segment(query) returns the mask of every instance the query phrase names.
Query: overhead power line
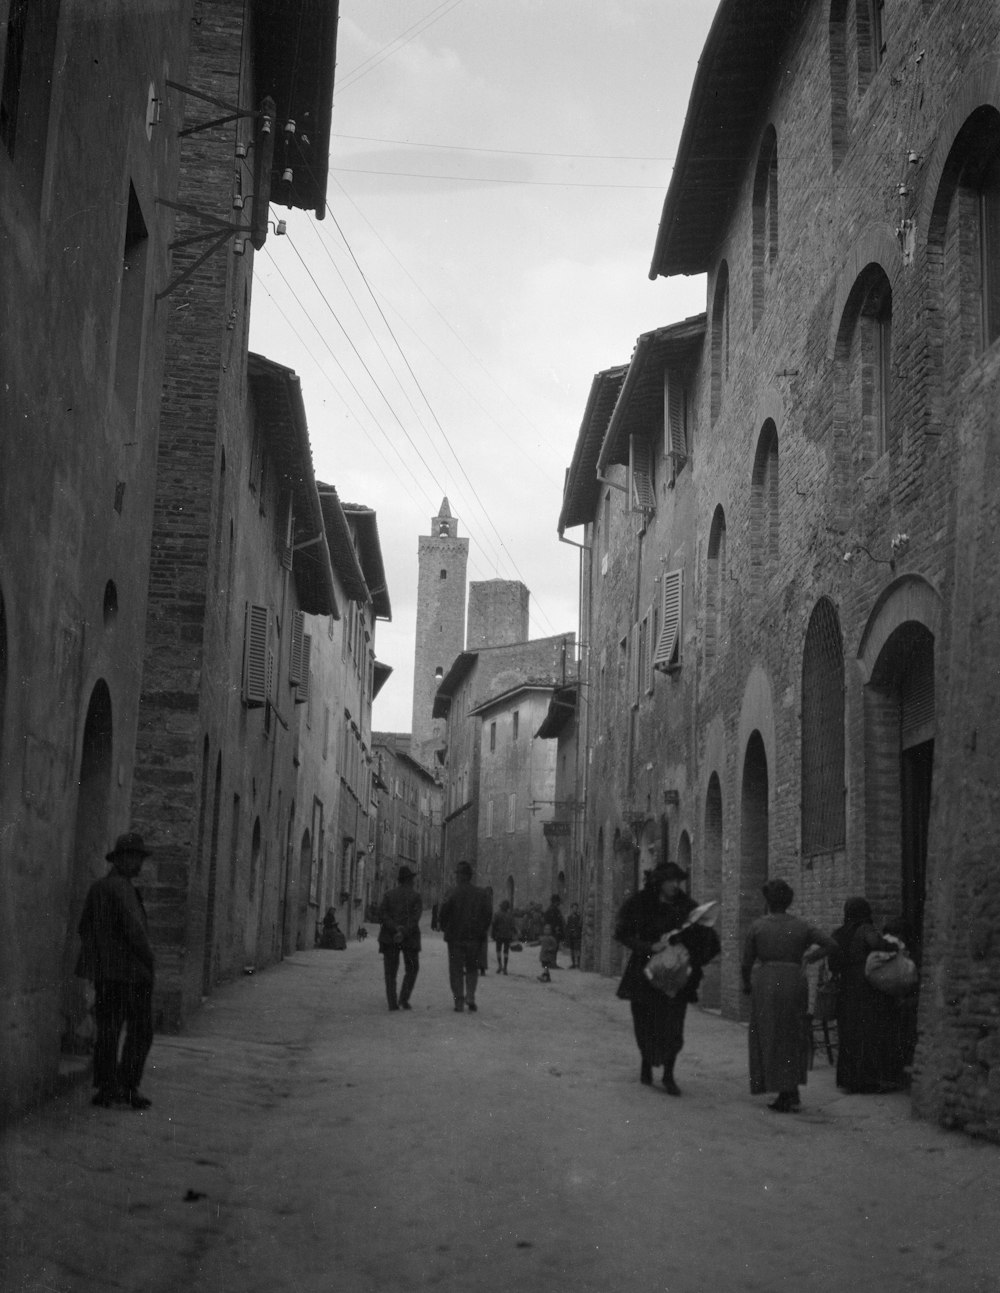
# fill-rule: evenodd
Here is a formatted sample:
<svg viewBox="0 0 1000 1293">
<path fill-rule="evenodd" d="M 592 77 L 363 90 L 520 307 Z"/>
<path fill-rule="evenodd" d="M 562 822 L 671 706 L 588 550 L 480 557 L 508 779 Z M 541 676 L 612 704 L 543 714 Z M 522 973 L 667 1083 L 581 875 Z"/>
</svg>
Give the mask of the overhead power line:
<svg viewBox="0 0 1000 1293">
<path fill-rule="evenodd" d="M 438 143 L 334 133 L 334 138 L 393 145 L 414 148 L 435 149 L 453 152 L 470 152 L 510 156 L 540 157 L 550 159 L 615 161 L 650 163 L 670 163 L 676 161 L 675 157 L 634 156 L 617 154 L 611 155 L 565 152 L 553 152 L 518 149 L 490 148 L 483 146 Z"/>
<path fill-rule="evenodd" d="M 378 175 L 396 178 L 418 179 L 468 184 L 492 184 L 554 187 L 641 190 L 664 192 L 665 184 L 646 185 L 597 182 L 515 179 L 496 177 L 441 175 L 383 170 L 372 168 L 358 168 L 330 165 L 330 172 Z"/>
</svg>

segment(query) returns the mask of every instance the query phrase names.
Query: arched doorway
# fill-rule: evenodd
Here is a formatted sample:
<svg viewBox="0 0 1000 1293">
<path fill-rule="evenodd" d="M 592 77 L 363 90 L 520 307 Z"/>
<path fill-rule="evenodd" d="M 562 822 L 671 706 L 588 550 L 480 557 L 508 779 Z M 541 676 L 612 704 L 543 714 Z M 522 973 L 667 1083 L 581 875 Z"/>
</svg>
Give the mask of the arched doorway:
<svg viewBox="0 0 1000 1293">
<path fill-rule="evenodd" d="M 689 876 L 688 887 L 690 890 L 690 879 L 692 864 L 692 850 L 690 837 L 687 830 L 682 830 L 678 840 L 677 863 Z"/>
<path fill-rule="evenodd" d="M 709 779 L 706 795 L 702 853 L 701 886 L 695 896 L 699 901 L 721 900 L 722 894 L 723 817 L 721 785 L 717 773 L 713 772 Z M 703 1005 L 716 1010 L 721 1007 L 721 958 L 716 958 L 706 969 L 700 992 Z M 722 919 L 720 914 L 715 926 L 721 933 Z"/>
<path fill-rule="evenodd" d="M 107 871 L 106 853 L 113 842 L 109 818 L 113 757 L 113 722 L 110 692 L 105 682 L 100 679 L 93 688 L 84 724 L 78 779 L 78 791 L 69 892 L 68 928 L 64 942 L 62 974 L 63 992 L 62 1047 L 64 1053 L 79 1054 L 89 1049 L 91 1025 L 87 992 L 83 981 L 73 975 L 79 951 L 77 927 L 89 885 Z"/>
<path fill-rule="evenodd" d="M 222 753 L 217 756 L 215 773 L 206 896 L 202 969 L 202 993 L 207 996 L 211 991 L 215 976 L 214 951 L 219 836 L 222 786 Z"/>
<path fill-rule="evenodd" d="M 907 926 L 910 944 L 918 953 L 922 938 L 925 895 L 927 845 L 933 774 L 935 726 L 934 636 L 923 623 L 908 621 L 895 628 L 888 636 L 877 657 L 865 690 L 867 814 L 868 837 L 866 891 L 885 916 L 901 916 Z"/>
<path fill-rule="evenodd" d="M 314 939 L 309 928 L 309 915 L 310 881 L 312 866 L 312 850 L 310 833 L 307 828 L 302 835 L 300 850 L 300 859 L 298 877 L 298 917 L 296 943 L 296 950 L 302 950 L 313 945 Z"/>
<path fill-rule="evenodd" d="M 766 751 L 760 732 L 755 730 L 750 735 L 745 752 L 741 782 L 741 842 L 737 931 L 737 949 L 741 952 L 749 926 L 763 911 L 761 888 L 768 878 L 769 822 L 769 787 Z M 741 997 L 741 1017 L 746 1014 L 745 998 Z"/>
</svg>

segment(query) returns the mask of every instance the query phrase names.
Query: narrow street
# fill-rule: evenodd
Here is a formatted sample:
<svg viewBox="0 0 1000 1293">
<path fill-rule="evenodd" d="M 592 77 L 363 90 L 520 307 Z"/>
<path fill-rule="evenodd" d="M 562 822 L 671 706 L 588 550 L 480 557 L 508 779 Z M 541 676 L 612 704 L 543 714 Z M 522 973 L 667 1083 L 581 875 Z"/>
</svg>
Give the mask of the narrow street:
<svg viewBox="0 0 1000 1293">
<path fill-rule="evenodd" d="M 452 1012 L 443 944 L 427 933 L 412 1012 L 386 1012 L 375 938 L 340 952 L 309 951 L 218 990 L 184 1036 L 156 1038 L 144 1087 L 155 1103 L 144 1113 L 91 1108 L 89 1087 L 78 1086 L 16 1123 L 3 1137 L 3 1293 L 225 1293 L 453 1291 L 613 1291 L 636 1287 L 663 1293 L 858 1289 L 993 1291 L 1000 1277 L 1000 1150 L 910 1119 L 907 1098 L 840 1096 L 825 1058 L 818 1057 L 798 1116 L 776 1116 L 747 1094 L 744 1028 L 693 1008 L 678 1072 L 682 1099 L 640 1086 L 627 1006 L 614 998 L 614 981 L 561 968 L 550 987 L 537 983 L 537 949 L 511 955 L 511 975 L 484 980 L 477 1015 Z"/>
</svg>

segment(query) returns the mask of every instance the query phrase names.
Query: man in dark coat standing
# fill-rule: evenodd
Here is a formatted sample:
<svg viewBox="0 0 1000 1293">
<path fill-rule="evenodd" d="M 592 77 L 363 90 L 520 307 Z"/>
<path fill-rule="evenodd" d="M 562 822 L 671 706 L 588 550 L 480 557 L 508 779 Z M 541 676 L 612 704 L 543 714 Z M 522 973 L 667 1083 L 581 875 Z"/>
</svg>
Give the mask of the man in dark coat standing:
<svg viewBox="0 0 1000 1293">
<path fill-rule="evenodd" d="M 119 836 L 112 851 L 106 855 L 113 869 L 90 887 L 79 926 L 81 949 L 75 973 L 94 982 L 96 1035 L 93 1064 L 93 1084 L 97 1089 L 92 1103 L 99 1106 L 126 1105 L 142 1110 L 152 1103 L 137 1090 L 153 1039 L 152 1002 L 155 957 L 148 936 L 146 915 L 140 894 L 132 885 L 149 853 L 140 834 L 130 832 Z M 123 1027 L 126 1032 L 119 1059 L 119 1044 Z"/>
<path fill-rule="evenodd" d="M 461 861 L 456 868 L 456 886 L 446 897 L 440 909 L 440 924 L 448 950 L 449 979 L 455 1003 L 454 1010 L 460 1012 L 467 1006 L 470 1011 L 476 1012 L 476 990 L 482 946 L 487 937 L 492 919 L 492 902 L 489 892 L 472 884 L 472 866 L 466 861 Z"/>
<path fill-rule="evenodd" d="M 384 895 L 379 910 L 380 929 L 378 938 L 379 950 L 383 957 L 386 993 L 389 1011 L 410 1010 L 410 998 L 418 975 L 421 940 L 419 924 L 422 912 L 422 900 L 414 888 L 415 872 L 403 864 L 398 870 L 396 886 Z M 397 998 L 397 977 L 401 954 L 404 962 L 404 974 Z"/>
</svg>

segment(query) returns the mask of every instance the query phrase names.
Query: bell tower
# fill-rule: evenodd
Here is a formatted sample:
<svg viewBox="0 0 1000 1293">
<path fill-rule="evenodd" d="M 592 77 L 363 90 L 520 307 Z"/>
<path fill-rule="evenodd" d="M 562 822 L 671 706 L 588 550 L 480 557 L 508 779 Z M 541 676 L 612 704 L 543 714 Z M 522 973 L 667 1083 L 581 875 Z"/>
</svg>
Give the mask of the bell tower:
<svg viewBox="0 0 1000 1293">
<path fill-rule="evenodd" d="M 467 570 L 469 539 L 458 537 L 458 525 L 445 496 L 437 515 L 430 520 L 431 533 L 418 539 L 418 573 L 411 748 L 415 757 L 429 767 L 433 764 L 434 750 L 443 742 L 444 722 L 432 718 L 433 704 L 438 685 L 464 647 L 465 633 Z"/>
</svg>

